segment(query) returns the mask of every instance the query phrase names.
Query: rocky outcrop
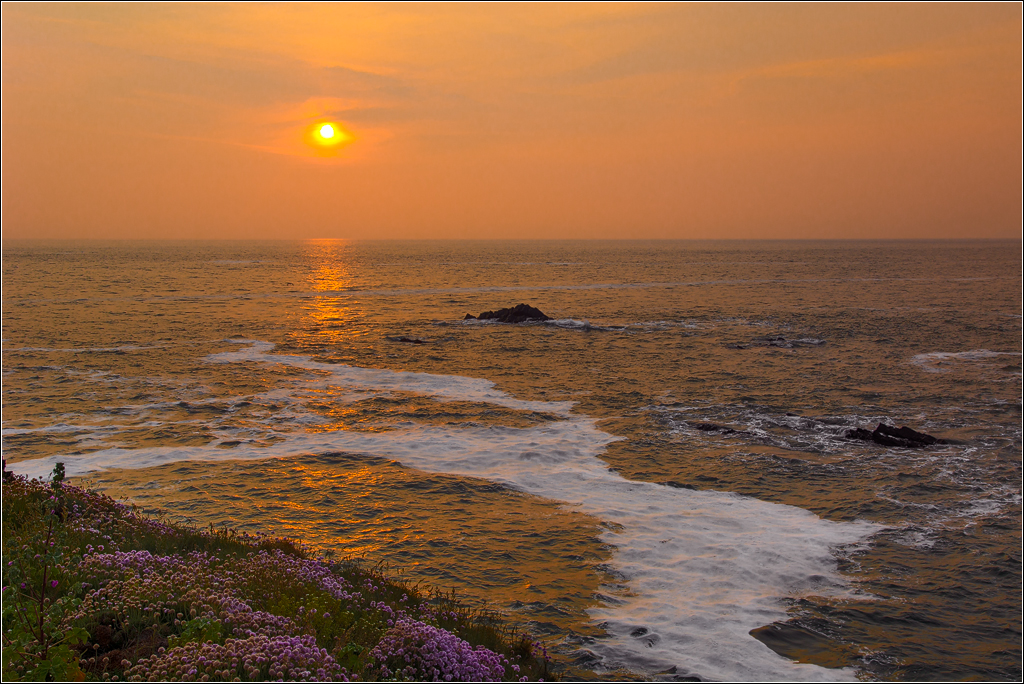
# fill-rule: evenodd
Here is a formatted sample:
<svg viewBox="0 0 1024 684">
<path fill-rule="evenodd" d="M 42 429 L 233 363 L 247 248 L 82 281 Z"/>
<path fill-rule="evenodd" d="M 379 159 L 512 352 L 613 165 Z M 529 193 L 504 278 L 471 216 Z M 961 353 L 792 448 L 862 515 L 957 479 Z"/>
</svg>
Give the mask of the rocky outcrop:
<svg viewBox="0 0 1024 684">
<path fill-rule="evenodd" d="M 920 448 L 937 444 L 948 444 L 949 442 L 924 433 L 919 432 L 905 426 L 898 428 L 881 423 L 872 431 L 862 428 L 854 428 L 846 432 L 846 438 L 873 442 L 881 445 L 908 448 Z"/>
<path fill-rule="evenodd" d="M 518 323 L 530 321 L 544 321 L 552 319 L 536 308 L 522 303 L 513 307 L 500 309 L 496 311 L 486 311 L 477 316 L 468 313 L 463 320 L 493 320 L 504 323 Z"/>
<path fill-rule="evenodd" d="M 747 431 L 734 429 L 729 427 L 711 423 L 702 423 L 698 422 L 689 424 L 695 429 L 706 432 L 716 432 L 724 434 L 749 434 Z"/>
</svg>

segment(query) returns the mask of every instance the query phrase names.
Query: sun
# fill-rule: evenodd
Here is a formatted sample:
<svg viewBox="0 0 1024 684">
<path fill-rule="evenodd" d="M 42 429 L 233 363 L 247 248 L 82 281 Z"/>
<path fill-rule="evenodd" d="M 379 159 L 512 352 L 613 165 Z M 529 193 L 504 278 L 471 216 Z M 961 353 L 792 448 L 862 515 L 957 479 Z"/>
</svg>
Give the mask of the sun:
<svg viewBox="0 0 1024 684">
<path fill-rule="evenodd" d="M 325 151 L 334 148 L 340 147 L 350 142 L 354 139 L 352 135 L 346 131 L 341 125 L 336 122 L 330 121 L 319 121 L 310 126 L 307 133 L 308 140 L 315 146 Z"/>
</svg>

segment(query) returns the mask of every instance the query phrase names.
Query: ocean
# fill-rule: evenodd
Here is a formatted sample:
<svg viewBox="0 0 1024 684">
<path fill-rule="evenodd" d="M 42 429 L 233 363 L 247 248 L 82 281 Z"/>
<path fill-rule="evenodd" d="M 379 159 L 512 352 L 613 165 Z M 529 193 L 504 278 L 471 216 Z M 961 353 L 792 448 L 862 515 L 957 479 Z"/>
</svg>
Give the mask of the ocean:
<svg viewBox="0 0 1024 684">
<path fill-rule="evenodd" d="M 571 241 L 313 242 L 5 242 L 3 249 L 3 455 L 12 471 L 43 477 L 61 460 L 73 479 L 177 520 L 293 537 L 323 550 L 387 565 L 390 573 L 501 613 L 542 640 L 568 678 L 691 680 L 1021 680 L 1022 259 L 1020 241 L 810 242 Z M 850 438 L 848 432 L 881 424 L 911 427 L 945 441 L 913 449 Z M 536 306 L 552 319 L 511 325 L 463 318 L 520 303 Z"/>
</svg>

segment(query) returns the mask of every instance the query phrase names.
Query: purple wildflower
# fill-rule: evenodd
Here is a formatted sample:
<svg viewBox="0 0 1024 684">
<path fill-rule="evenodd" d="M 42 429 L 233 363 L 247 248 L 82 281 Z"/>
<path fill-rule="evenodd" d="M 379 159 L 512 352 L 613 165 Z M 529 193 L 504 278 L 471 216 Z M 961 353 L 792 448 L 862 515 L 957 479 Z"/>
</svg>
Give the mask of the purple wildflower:
<svg viewBox="0 0 1024 684">
<path fill-rule="evenodd" d="M 378 672 L 382 678 L 427 681 L 500 681 L 504 676 L 508 660 L 503 656 L 481 646 L 474 649 L 469 643 L 445 630 L 414 620 L 402 618 L 386 632 L 376 647 L 369 652 L 368 664 Z"/>
</svg>

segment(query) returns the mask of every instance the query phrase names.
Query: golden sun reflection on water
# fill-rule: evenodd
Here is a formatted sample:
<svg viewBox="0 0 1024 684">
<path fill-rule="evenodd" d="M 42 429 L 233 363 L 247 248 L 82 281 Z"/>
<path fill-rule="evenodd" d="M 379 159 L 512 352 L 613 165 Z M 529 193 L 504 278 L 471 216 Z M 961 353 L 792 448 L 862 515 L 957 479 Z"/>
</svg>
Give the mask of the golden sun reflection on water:
<svg viewBox="0 0 1024 684">
<path fill-rule="evenodd" d="M 346 257 L 350 244 L 347 240 L 325 239 L 312 239 L 305 242 L 303 248 L 304 255 L 311 268 L 307 279 L 314 291 L 337 291 L 346 289 L 350 286 L 352 279 Z"/>
<path fill-rule="evenodd" d="M 310 293 L 302 298 L 300 309 L 290 312 L 289 336 L 303 348 L 338 348 L 355 339 L 367 335 L 366 312 L 358 300 L 344 293 L 354 287 L 349 263 L 350 255 L 350 242 L 343 240 L 321 239 L 306 241 L 303 245 L 303 256 L 308 265 L 305 284 Z"/>
</svg>

